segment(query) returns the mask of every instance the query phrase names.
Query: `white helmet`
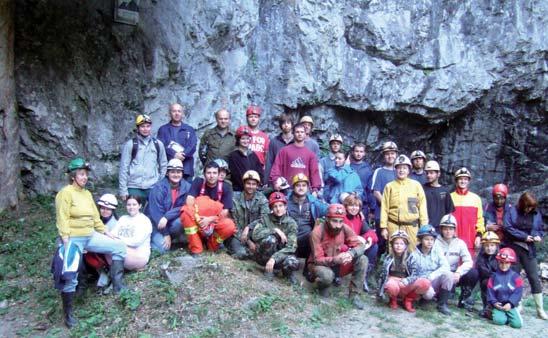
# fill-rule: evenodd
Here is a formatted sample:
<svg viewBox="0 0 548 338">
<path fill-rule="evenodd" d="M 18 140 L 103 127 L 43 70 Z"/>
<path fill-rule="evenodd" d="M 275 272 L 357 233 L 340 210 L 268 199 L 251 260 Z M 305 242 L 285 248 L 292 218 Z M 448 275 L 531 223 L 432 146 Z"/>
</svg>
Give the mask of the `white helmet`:
<svg viewBox="0 0 548 338">
<path fill-rule="evenodd" d="M 102 195 L 97 202 L 97 205 L 113 210 L 117 209 L 118 203 L 117 198 L 112 194 L 108 193 Z"/>
<path fill-rule="evenodd" d="M 442 217 L 440 221 L 440 227 L 452 227 L 456 229 L 457 225 L 457 221 L 455 217 L 451 214 L 447 214 Z"/>
<path fill-rule="evenodd" d="M 426 171 L 440 171 L 440 166 L 438 162 L 433 160 L 431 160 L 427 162 L 424 169 Z"/>
<path fill-rule="evenodd" d="M 394 166 L 396 167 L 399 165 L 408 165 L 411 169 L 412 165 L 411 162 L 407 156 L 405 155 L 399 155 L 396 159 Z"/>
<path fill-rule="evenodd" d="M 396 144 L 397 143 L 391 142 L 393 141 L 390 141 L 383 143 L 382 148 L 382 153 L 389 151 L 393 151 L 398 152 L 398 148 Z"/>
<path fill-rule="evenodd" d="M 341 143 L 341 144 L 343 143 L 343 139 L 341 135 L 339 134 L 334 134 L 330 136 L 329 141 L 329 145 L 332 142 L 336 141 Z"/>
<path fill-rule="evenodd" d="M 472 176 L 470 172 L 466 167 L 462 167 L 455 172 L 454 176 L 455 180 L 460 177 L 468 177 L 470 180 L 472 177 Z"/>
<path fill-rule="evenodd" d="M 412 152 L 410 157 L 411 159 L 412 160 L 417 158 L 421 158 L 421 157 L 425 160 L 426 160 L 426 156 L 424 152 L 420 150 L 416 150 Z"/>
<path fill-rule="evenodd" d="M 169 161 L 167 165 L 167 170 L 183 170 L 183 165 L 181 160 L 179 159 L 174 158 L 170 160 Z"/>
</svg>

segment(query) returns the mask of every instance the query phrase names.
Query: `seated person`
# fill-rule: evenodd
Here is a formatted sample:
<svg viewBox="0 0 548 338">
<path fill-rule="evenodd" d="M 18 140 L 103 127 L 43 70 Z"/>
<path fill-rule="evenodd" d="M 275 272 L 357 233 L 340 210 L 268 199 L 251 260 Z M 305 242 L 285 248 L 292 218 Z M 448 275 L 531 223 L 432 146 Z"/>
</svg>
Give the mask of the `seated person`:
<svg viewBox="0 0 548 338">
<path fill-rule="evenodd" d="M 357 193 L 359 197 L 363 195 L 363 189 L 360 178 L 354 170 L 347 164 L 345 165 L 346 158 L 344 152 L 338 152 L 334 154 L 335 166 L 327 170 L 325 174 L 324 190 L 323 195 L 325 201 L 329 203 L 342 203 L 341 194 Z"/>
<path fill-rule="evenodd" d="M 273 277 L 275 268 L 282 270 L 284 276 L 287 277 L 291 284 L 299 283 L 294 273 L 299 269 L 299 262 L 295 255 L 297 244 L 297 225 L 295 221 L 287 215 L 287 201 L 285 195 L 279 192 L 273 192 L 269 198 L 269 205 L 271 209 L 271 213 L 267 215 L 263 215 L 258 221 L 253 231 L 252 238 L 257 247 L 255 254 L 255 260 L 260 264 L 265 266 L 265 275 L 270 281 Z"/>
<path fill-rule="evenodd" d="M 478 255 L 476 261 L 476 265 L 479 275 L 480 286 L 482 303 L 483 303 L 483 308 L 479 315 L 485 318 L 491 318 L 491 310 L 487 300 L 487 283 L 490 277 L 498 268 L 498 264 L 496 259 L 496 255 L 498 252 L 500 241 L 498 235 L 493 231 L 486 231 L 482 237 L 482 250 Z"/>
<path fill-rule="evenodd" d="M 398 297 L 402 298 L 404 302 L 404 308 L 409 312 L 413 312 L 417 311 L 413 307 L 413 301 L 417 300 L 420 296 L 426 293 L 430 287 L 430 281 L 425 278 L 419 278 L 417 274 L 417 263 L 407 249 L 409 241 L 408 234 L 402 231 L 397 231 L 390 238 L 389 243 L 391 246 L 391 253 L 385 258 L 381 274 L 380 281 L 379 296 L 382 297 L 386 291 L 390 299 L 389 305 L 391 309 L 398 309 Z"/>
<path fill-rule="evenodd" d="M 103 194 L 97 202 L 97 204 L 99 207 L 99 211 L 101 220 L 106 226 L 108 231 L 110 231 L 118 221 L 118 217 L 116 214 L 116 209 L 118 205 L 118 202 L 114 194 L 106 193 L 108 194 Z"/>
</svg>

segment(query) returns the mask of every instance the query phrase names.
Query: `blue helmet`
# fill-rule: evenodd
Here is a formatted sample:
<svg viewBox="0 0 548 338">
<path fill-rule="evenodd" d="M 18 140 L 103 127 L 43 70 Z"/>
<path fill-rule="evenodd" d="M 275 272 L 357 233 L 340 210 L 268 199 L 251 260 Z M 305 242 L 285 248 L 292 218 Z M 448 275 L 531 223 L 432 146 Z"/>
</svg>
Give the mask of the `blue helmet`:
<svg viewBox="0 0 548 338">
<path fill-rule="evenodd" d="M 428 236 L 437 237 L 438 234 L 437 233 L 432 225 L 428 224 L 420 227 L 417 234 L 417 238 L 421 238 L 424 236 Z"/>
</svg>

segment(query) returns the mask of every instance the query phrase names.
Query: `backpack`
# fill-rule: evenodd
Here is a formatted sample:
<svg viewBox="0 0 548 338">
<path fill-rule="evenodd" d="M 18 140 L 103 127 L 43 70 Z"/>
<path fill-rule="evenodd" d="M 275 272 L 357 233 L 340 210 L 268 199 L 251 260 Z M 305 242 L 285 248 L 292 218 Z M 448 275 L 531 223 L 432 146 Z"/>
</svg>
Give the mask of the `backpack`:
<svg viewBox="0 0 548 338">
<path fill-rule="evenodd" d="M 133 143 L 131 155 L 131 161 L 133 161 L 136 157 L 138 150 L 138 138 L 136 137 L 132 139 Z M 157 155 L 157 160 L 159 167 L 160 165 L 160 148 L 158 140 L 156 138 L 152 137 L 152 140 L 156 149 Z"/>
</svg>

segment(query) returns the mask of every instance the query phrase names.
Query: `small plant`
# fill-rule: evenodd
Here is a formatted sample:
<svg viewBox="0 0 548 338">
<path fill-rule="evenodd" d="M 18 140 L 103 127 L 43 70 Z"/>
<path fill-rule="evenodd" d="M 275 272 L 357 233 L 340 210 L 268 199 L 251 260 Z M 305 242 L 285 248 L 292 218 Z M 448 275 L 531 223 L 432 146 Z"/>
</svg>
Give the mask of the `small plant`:
<svg viewBox="0 0 548 338">
<path fill-rule="evenodd" d="M 141 303 L 141 292 L 139 291 L 133 291 L 129 289 L 125 289 L 120 293 L 120 297 L 118 298 L 120 302 L 125 308 L 130 310 L 132 311 L 136 311 L 140 305 Z"/>
</svg>

